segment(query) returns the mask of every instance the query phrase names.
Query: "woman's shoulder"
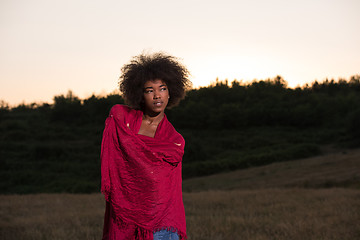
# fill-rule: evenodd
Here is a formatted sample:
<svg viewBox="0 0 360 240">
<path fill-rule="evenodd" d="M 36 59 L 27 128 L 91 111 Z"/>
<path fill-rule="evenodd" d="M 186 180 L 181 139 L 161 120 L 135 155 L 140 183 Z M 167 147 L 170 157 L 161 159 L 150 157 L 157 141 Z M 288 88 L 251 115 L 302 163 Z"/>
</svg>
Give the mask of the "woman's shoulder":
<svg viewBox="0 0 360 240">
<path fill-rule="evenodd" d="M 131 108 L 125 105 L 120 104 L 116 104 L 112 106 L 110 110 L 110 113 L 117 114 L 115 113 L 128 112 L 132 109 Z"/>
<path fill-rule="evenodd" d="M 175 143 L 179 146 L 183 146 L 183 148 L 185 144 L 185 140 L 181 134 L 175 130 L 174 139 L 174 143 Z"/>
<path fill-rule="evenodd" d="M 166 138 L 170 140 L 171 142 L 175 142 L 184 145 L 185 143 L 185 141 L 183 137 L 175 128 L 165 116 L 165 123 L 163 129 L 164 127 L 164 135 L 166 135 Z"/>
<path fill-rule="evenodd" d="M 110 111 L 109 115 L 118 119 L 122 119 L 136 116 L 138 110 L 133 109 L 128 106 L 120 104 L 117 104 L 111 107 Z"/>
</svg>

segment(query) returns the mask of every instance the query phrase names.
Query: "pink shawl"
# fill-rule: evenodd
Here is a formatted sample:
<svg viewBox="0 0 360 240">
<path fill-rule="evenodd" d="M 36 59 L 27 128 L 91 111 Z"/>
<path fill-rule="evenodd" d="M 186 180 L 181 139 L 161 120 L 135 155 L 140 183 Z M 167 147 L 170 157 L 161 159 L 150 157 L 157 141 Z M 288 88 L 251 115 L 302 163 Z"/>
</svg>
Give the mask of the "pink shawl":
<svg viewBox="0 0 360 240">
<path fill-rule="evenodd" d="M 186 233 L 185 214 L 182 197 L 182 189 L 181 164 L 185 142 L 183 138 L 174 128 L 165 116 L 158 126 L 154 138 L 137 134 L 140 128 L 142 120 L 142 111 L 134 110 L 122 105 L 114 105 L 111 110 L 109 116 L 106 120 L 101 149 L 101 190 L 107 200 L 104 225 L 103 239 L 122 239 L 149 240 L 153 239 L 153 232 L 166 229 L 178 233 L 181 239 L 186 239 Z"/>
</svg>

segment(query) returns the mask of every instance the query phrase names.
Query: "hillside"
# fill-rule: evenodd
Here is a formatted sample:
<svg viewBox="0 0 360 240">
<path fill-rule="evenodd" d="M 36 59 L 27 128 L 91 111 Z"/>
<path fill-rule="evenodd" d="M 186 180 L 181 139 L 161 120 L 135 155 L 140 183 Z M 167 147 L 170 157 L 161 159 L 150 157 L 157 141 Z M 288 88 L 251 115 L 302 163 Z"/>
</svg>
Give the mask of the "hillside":
<svg viewBox="0 0 360 240">
<path fill-rule="evenodd" d="M 183 190 L 186 192 L 192 192 L 212 190 L 256 189 L 271 188 L 321 188 L 340 187 L 360 189 L 360 149 L 337 151 L 331 149 L 323 149 L 327 151 L 324 155 L 320 156 L 285 162 L 280 162 L 274 163 L 264 166 L 256 167 L 208 176 L 189 179 L 183 181 Z"/>
</svg>

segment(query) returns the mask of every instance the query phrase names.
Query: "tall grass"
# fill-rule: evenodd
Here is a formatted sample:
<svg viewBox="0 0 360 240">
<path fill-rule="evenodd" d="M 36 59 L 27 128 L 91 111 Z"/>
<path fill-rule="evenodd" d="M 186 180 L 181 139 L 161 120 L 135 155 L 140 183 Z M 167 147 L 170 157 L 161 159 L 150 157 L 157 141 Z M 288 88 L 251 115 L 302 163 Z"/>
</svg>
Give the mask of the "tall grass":
<svg viewBox="0 0 360 240">
<path fill-rule="evenodd" d="M 360 150 L 352 150 L 347 152 L 331 153 L 325 156 L 279 163 L 201 178 L 185 180 L 183 184 L 186 215 L 189 240 L 226 240 L 230 239 L 253 240 L 304 240 L 347 240 L 360 239 L 360 189 L 359 184 Z M 43 239 L 60 240 L 64 239 L 83 240 L 101 239 L 105 204 L 104 198 L 101 194 L 60 194 L 0 195 L 0 240 L 39 240 Z"/>
<path fill-rule="evenodd" d="M 233 239 L 256 240 L 274 239 L 279 240 L 299 240 L 308 239 L 325 240 L 340 239 L 360 239 L 360 190 L 352 189 L 297 189 L 240 190 L 228 191 L 212 191 L 183 194 L 187 220 L 187 232 L 190 240 L 224 240 Z M 104 208 L 104 198 L 99 194 L 80 195 L 62 194 L 40 194 L 36 195 L 0 195 L 0 240 L 36 240 L 47 239 L 58 240 L 67 239 L 80 240 L 101 239 Z"/>
<path fill-rule="evenodd" d="M 299 189 L 267 189 L 269 190 L 216 191 L 189 193 L 185 194 L 185 201 L 189 239 L 194 240 L 205 240 L 209 239 L 216 240 L 238 239 L 245 240 L 293 240 L 314 239 L 319 240 L 344 239 L 359 239 L 360 235 L 360 191 L 347 189 L 323 189 L 319 190 Z"/>
<path fill-rule="evenodd" d="M 105 204 L 103 198 L 100 194 L 82 195 L 60 194 L 38 194 L 36 195 L 14 195 L 0 196 L 0 239 L 5 240 L 33 240 L 40 240 L 81 239 L 101 239 L 102 224 Z"/>
</svg>

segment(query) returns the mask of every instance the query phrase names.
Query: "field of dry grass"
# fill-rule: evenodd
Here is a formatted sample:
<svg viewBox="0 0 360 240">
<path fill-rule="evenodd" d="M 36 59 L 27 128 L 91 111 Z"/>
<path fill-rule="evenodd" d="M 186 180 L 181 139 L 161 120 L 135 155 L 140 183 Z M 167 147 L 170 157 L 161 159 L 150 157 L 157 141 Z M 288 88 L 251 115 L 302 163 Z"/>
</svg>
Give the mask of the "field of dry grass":
<svg viewBox="0 0 360 240">
<path fill-rule="evenodd" d="M 247 240 L 288 240 L 321 239 L 331 240 L 360 239 L 360 191 L 348 189 L 321 189 L 317 190 L 309 189 L 269 189 L 265 190 L 245 190 L 223 191 L 214 191 L 185 194 L 185 204 L 187 212 L 187 222 L 189 239 L 196 240 L 205 240 L 209 239 L 218 240 L 236 239 Z"/>
<path fill-rule="evenodd" d="M 360 239 L 360 189 L 357 181 L 359 174 L 360 150 L 355 150 L 345 153 L 331 153 L 326 156 L 290 162 L 273 164 L 272 165 L 184 181 L 184 188 L 188 190 L 184 194 L 189 240 L 207 240 L 250 239 L 259 240 L 272 239 L 277 240 L 324 239 Z M 37 194 L 33 195 L 0 195 L 0 239 L 4 240 L 41 239 L 52 239 L 56 240 L 65 239 L 101 239 L 104 208 L 104 197 L 99 194 L 79 195 L 67 194 Z"/>
<path fill-rule="evenodd" d="M 257 240 L 264 239 L 325 239 L 360 239 L 360 191 L 353 189 L 334 189 L 278 189 L 256 190 L 210 191 L 184 194 L 184 201 L 186 209 L 189 240 L 203 240 L 252 239 Z M 1 196 L 0 240 L 51 239 L 57 240 L 64 239 L 101 239 L 104 204 L 103 197 L 99 194 L 81 195 L 59 194 L 37 194 L 39 195 L 11 196 Z"/>
<path fill-rule="evenodd" d="M 27 239 L 48 240 L 73 239 L 101 239 L 102 224 L 104 211 L 104 198 L 99 194 L 82 195 L 72 194 L 35 194 L 33 195 L 4 195 L 0 196 L 0 239 L 4 240 Z"/>
</svg>

